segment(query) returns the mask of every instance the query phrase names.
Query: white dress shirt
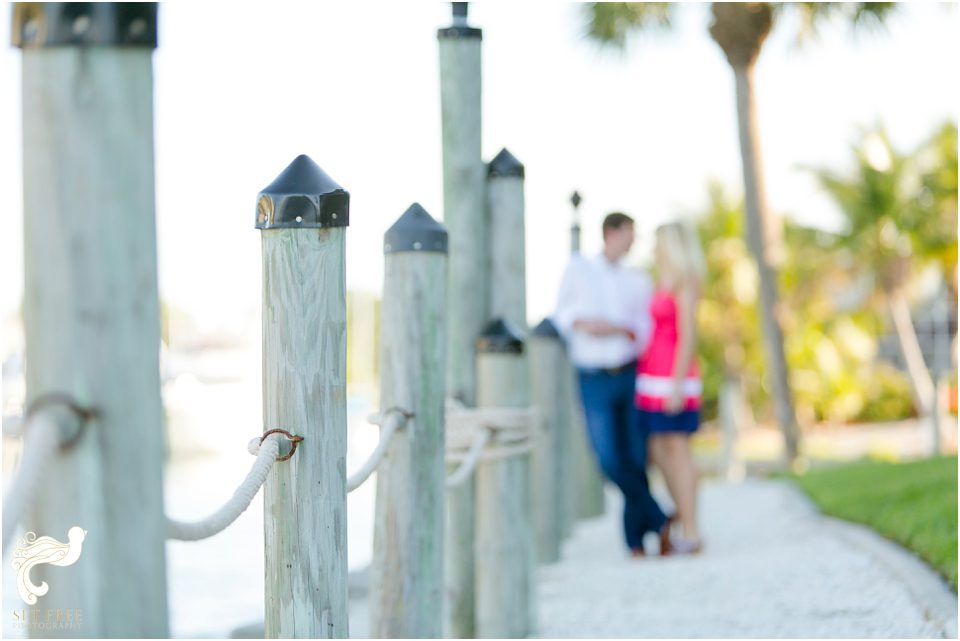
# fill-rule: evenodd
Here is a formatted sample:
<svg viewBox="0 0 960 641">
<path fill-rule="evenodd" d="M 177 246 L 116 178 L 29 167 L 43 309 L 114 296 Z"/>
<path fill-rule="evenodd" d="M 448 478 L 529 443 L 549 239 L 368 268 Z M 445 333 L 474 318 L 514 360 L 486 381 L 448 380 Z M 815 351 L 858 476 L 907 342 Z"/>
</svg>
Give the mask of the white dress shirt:
<svg viewBox="0 0 960 641">
<path fill-rule="evenodd" d="M 575 366 L 583 368 L 613 368 L 621 366 L 637 358 L 646 347 L 652 328 L 649 305 L 653 290 L 651 279 L 645 272 L 617 263 L 611 263 L 602 253 L 593 257 L 573 256 L 564 273 L 559 291 L 557 307 L 553 317 L 554 323 L 567 342 L 571 360 Z M 617 326 L 631 329 L 637 338 L 632 341 L 624 334 L 597 336 L 572 328 L 576 320 L 604 320 Z"/>
</svg>

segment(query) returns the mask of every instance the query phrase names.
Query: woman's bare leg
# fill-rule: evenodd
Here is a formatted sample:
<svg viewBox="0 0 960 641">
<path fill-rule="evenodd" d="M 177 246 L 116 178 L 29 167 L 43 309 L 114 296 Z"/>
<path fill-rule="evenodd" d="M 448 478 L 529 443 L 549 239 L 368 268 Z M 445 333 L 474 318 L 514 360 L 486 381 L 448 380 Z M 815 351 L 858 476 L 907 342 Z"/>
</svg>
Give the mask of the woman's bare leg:
<svg viewBox="0 0 960 641">
<path fill-rule="evenodd" d="M 689 438 L 686 434 L 676 433 L 653 434 L 650 438 L 650 447 L 655 463 L 661 470 L 677 509 L 677 517 L 683 529 L 684 538 L 699 539 L 699 532 L 696 519 L 696 495 L 699 474 L 694 463 L 689 444 Z"/>
</svg>

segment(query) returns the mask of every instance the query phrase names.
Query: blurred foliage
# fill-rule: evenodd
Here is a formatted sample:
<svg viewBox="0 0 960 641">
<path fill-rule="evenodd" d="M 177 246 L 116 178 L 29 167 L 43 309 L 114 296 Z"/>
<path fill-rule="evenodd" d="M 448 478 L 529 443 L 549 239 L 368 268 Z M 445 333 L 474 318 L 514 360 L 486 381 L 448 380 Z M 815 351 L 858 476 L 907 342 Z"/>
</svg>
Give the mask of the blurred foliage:
<svg viewBox="0 0 960 641">
<path fill-rule="evenodd" d="M 818 169 L 816 174 L 846 216 L 846 228 L 840 235 L 800 226 L 788 219 L 784 223 L 784 259 L 781 266 L 782 320 L 792 390 L 800 423 L 898 420 L 915 414 L 907 375 L 877 358 L 877 339 L 888 332 L 887 314 L 881 300 L 884 290 L 906 287 L 922 268 L 937 265 L 956 296 L 957 234 L 957 127 L 949 122 L 912 154 L 897 154 L 882 129 L 864 133 L 853 149 L 856 168 L 850 176 Z M 707 262 L 707 274 L 698 315 L 699 351 L 703 366 L 705 419 L 716 416 L 718 395 L 725 377 L 742 377 L 747 398 L 759 421 L 774 420 L 763 356 L 758 303 L 758 276 L 744 239 L 743 204 L 727 196 L 719 185 L 710 185 L 707 209 L 698 216 L 697 226 Z"/>
<path fill-rule="evenodd" d="M 717 183 L 709 187 L 709 203 L 707 213 L 696 223 L 707 267 L 701 302 L 698 309 L 698 351 L 701 362 L 704 385 L 703 408 L 705 418 L 716 417 L 718 397 L 726 377 L 743 375 L 745 395 L 756 409 L 769 401 L 762 387 L 762 373 L 765 367 L 760 334 L 757 269 L 744 239 L 742 203 L 731 202 Z"/>
<path fill-rule="evenodd" d="M 675 13 L 683 7 L 682 3 L 656 2 L 595 2 L 583 4 L 583 9 L 586 20 L 586 35 L 593 41 L 621 49 L 625 48 L 629 35 L 657 29 L 671 28 L 676 20 Z M 801 43 L 816 36 L 823 23 L 841 20 L 854 29 L 876 30 L 883 27 L 888 18 L 899 10 L 898 4 L 893 2 L 778 2 L 774 3 L 757 3 L 770 6 L 775 22 L 785 13 L 790 12 L 798 16 L 797 40 Z"/>
<path fill-rule="evenodd" d="M 957 259 L 957 133 L 955 124 L 947 123 L 913 153 L 902 153 L 894 148 L 884 128 L 863 131 L 851 149 L 854 161 L 853 171 L 843 173 L 825 169 L 813 170 L 823 187 L 839 206 L 845 217 L 846 232 L 837 240 L 856 257 L 854 268 L 876 277 L 879 293 L 890 294 L 904 287 L 922 270 L 932 264 L 937 265 L 947 283 L 952 282 Z"/>
<path fill-rule="evenodd" d="M 890 365 L 876 362 L 877 337 L 884 329 L 882 314 L 870 306 L 844 309 L 842 293 L 858 286 L 843 267 L 852 260 L 848 253 L 838 246 L 837 237 L 821 230 L 806 228 L 786 220 L 784 232 L 785 258 L 781 267 L 782 309 L 786 352 L 798 416 L 805 426 L 817 421 L 894 420 L 911 416 L 913 409 L 909 384 L 905 376 Z M 705 419 L 715 417 L 719 391 L 726 377 L 742 377 L 746 396 L 759 421 L 773 421 L 773 409 L 764 358 L 758 306 L 758 277 L 754 263 L 743 238 L 743 204 L 726 196 L 718 185 L 712 185 L 707 213 L 698 219 L 697 227 L 705 253 L 707 272 L 702 301 L 698 311 L 699 351 L 703 366 Z"/>
<path fill-rule="evenodd" d="M 958 136 L 956 123 L 948 122 L 943 125 L 916 155 L 916 162 L 921 179 L 922 188 L 918 197 L 922 219 L 918 222 L 918 230 L 925 243 L 928 256 L 938 264 L 956 299 L 957 296 L 957 258 L 958 170 Z"/>
</svg>

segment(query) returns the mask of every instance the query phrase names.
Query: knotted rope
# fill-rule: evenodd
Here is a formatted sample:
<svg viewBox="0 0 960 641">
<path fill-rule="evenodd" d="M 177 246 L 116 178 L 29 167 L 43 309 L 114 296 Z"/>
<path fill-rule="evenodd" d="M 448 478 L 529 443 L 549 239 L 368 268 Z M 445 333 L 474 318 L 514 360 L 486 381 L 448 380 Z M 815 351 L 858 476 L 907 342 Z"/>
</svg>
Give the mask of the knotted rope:
<svg viewBox="0 0 960 641">
<path fill-rule="evenodd" d="M 539 419 L 539 413 L 536 408 L 467 408 L 453 400 L 448 400 L 446 408 L 446 462 L 451 463 L 460 463 L 459 467 L 447 480 L 447 488 L 455 487 L 466 481 L 481 461 L 501 460 L 532 451 L 536 423 Z"/>
</svg>

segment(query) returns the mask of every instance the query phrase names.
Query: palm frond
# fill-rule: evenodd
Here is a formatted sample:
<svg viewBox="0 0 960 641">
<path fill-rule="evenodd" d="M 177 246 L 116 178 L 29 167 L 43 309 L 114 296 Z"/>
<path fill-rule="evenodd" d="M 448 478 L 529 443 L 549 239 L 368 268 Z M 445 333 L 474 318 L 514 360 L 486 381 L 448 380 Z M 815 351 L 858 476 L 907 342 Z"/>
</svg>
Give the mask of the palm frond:
<svg viewBox="0 0 960 641">
<path fill-rule="evenodd" d="M 671 15 L 675 5 L 668 2 L 640 2 L 636 3 L 618 2 L 585 3 L 584 8 L 587 17 L 586 36 L 590 39 L 603 45 L 608 45 L 621 49 L 625 48 L 628 36 L 632 33 L 655 28 L 668 28 L 672 25 Z"/>
<path fill-rule="evenodd" d="M 872 30 L 884 27 L 887 20 L 899 10 L 896 2 L 798 2 L 796 3 L 777 3 L 777 12 L 789 9 L 797 11 L 801 20 L 798 35 L 798 42 L 803 42 L 818 35 L 820 26 L 825 22 L 842 17 L 852 29 Z"/>
</svg>

